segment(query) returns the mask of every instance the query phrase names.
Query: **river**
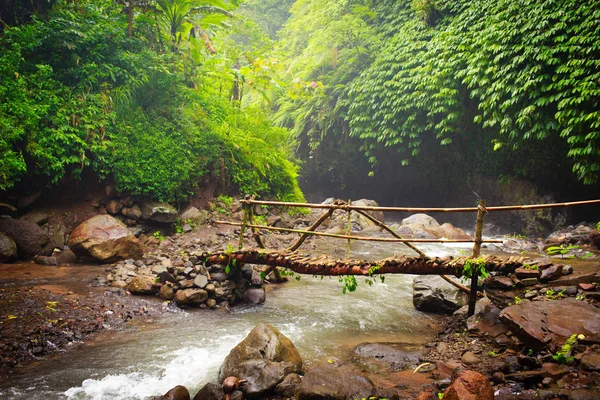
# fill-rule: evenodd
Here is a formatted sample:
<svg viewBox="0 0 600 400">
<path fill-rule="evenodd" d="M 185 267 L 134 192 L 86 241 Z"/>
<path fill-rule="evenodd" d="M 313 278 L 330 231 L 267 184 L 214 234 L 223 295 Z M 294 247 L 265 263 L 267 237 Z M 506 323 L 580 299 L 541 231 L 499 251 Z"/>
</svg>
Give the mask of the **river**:
<svg viewBox="0 0 600 400">
<path fill-rule="evenodd" d="M 199 310 L 179 310 L 169 307 L 161 317 L 136 323 L 122 331 L 108 331 L 101 334 L 94 340 L 56 357 L 44 361 L 12 376 L 10 381 L 0 385 L 0 399 L 54 399 L 141 399 L 161 394 L 178 384 L 188 387 L 193 395 L 203 384 L 215 379 L 219 366 L 232 348 L 243 339 L 253 327 L 262 322 L 272 324 L 293 341 L 306 362 L 325 357 L 346 357 L 357 344 L 364 342 L 391 342 L 422 343 L 435 334 L 440 322 L 438 317 L 416 311 L 412 304 L 412 275 L 389 276 L 369 288 L 360 277 L 358 291 L 343 295 L 338 279 L 303 276 L 268 291 L 267 300 L 263 305 L 234 307 L 230 313 Z M 389 244 L 357 243 L 352 246 L 352 258 L 382 258 L 392 255 Z M 470 247 L 470 243 L 459 246 L 428 245 L 420 246 L 431 256 L 465 253 Z M 344 249 L 346 245 L 339 242 L 329 249 Z"/>
</svg>

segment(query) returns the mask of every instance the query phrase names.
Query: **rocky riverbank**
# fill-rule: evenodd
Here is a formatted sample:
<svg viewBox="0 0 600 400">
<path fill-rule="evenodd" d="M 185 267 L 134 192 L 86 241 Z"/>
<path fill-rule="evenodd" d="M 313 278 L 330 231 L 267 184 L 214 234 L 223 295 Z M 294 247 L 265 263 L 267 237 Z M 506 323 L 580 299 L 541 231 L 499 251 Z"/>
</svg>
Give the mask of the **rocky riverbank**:
<svg viewBox="0 0 600 400">
<path fill-rule="evenodd" d="M 333 393 L 306 394 L 305 398 L 350 398 L 356 394 L 399 399 L 438 394 L 446 390 L 453 377 L 463 381 L 471 378 L 482 379 L 477 375 L 459 373 L 463 368 L 481 373 L 501 398 L 536 396 L 543 398 L 595 398 L 598 393 L 598 343 L 596 327 L 598 321 L 596 284 L 598 280 L 593 267 L 584 274 L 575 265 L 575 271 L 565 263 L 558 269 L 541 260 L 525 270 L 507 277 L 495 276 L 486 281 L 487 295 L 493 301 L 479 303 L 479 313 L 467 322 L 463 311 L 459 311 L 441 331 L 436 341 L 417 348 L 399 343 L 364 343 L 346 357 L 321 360 L 304 367 L 286 381 L 285 389 L 275 390 L 283 381 L 259 396 L 267 398 L 291 397 L 304 381 L 334 387 L 319 380 L 336 376 L 335 381 L 362 381 L 365 387 L 355 392 L 346 382 Z M 216 266 L 206 269 L 197 254 L 219 248 L 237 247 L 240 232 L 235 228 L 210 224 L 216 219 L 240 220 L 240 206 L 234 203 L 212 205 L 208 210 L 189 210 L 184 224 L 178 227 L 182 233 L 169 236 L 162 230 L 139 232 L 136 240 L 143 246 L 144 254 L 136 260 L 130 259 L 115 262 L 111 252 L 107 258 L 112 264 L 82 267 L 69 250 L 54 251 L 52 256 L 36 257 L 36 263 L 5 264 L 0 267 L 0 304 L 5 311 L 1 323 L 0 351 L 3 373 L 61 351 L 103 329 L 120 327 L 127 321 L 149 315 L 158 315 L 175 306 L 211 308 L 225 311 L 240 301 L 264 302 L 266 270 L 258 266 Z M 582 226 L 549 238 L 546 244 L 519 238 L 507 240 L 509 249 L 535 247 L 539 251 L 551 245 L 566 250 L 565 255 L 592 256 L 593 228 Z M 392 227 L 406 237 L 445 237 L 451 232 L 459 237 L 467 234 L 447 224 L 441 224 L 427 216 L 417 216 Z M 262 221 L 272 225 L 305 229 L 319 217 L 319 212 L 297 215 L 256 209 Z M 546 323 L 555 315 L 589 315 L 579 324 L 552 328 Z M 279 248 L 289 246 L 298 236 L 274 233 L 263 235 L 268 247 Z M 379 229 L 359 216 L 351 220 L 351 229 L 365 235 L 378 233 Z M 322 228 L 332 232 L 346 231 L 347 216 L 341 212 Z M 534 339 L 526 337 L 536 329 L 561 333 L 556 337 L 545 335 Z M 560 364 L 555 359 L 568 339 L 573 341 Z M 527 326 L 522 322 L 540 314 L 540 319 Z M 308 241 L 304 247 L 309 251 L 315 247 L 315 242 Z M 540 313 L 533 312 L 546 303 L 550 305 Z M 218 394 L 222 381 L 212 386 Z M 248 232 L 244 240 L 249 244 L 253 239 Z M 526 309 L 528 302 L 535 305 L 530 311 Z M 570 397 L 569 390 L 581 397 Z M 133 292 L 144 296 L 129 296 Z"/>
</svg>

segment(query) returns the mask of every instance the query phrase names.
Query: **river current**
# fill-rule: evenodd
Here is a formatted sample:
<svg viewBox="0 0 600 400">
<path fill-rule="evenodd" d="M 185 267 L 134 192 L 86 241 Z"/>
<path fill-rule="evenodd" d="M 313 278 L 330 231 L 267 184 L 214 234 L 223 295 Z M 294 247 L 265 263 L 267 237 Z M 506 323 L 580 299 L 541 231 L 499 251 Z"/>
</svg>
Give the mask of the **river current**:
<svg viewBox="0 0 600 400">
<path fill-rule="evenodd" d="M 215 379 L 220 365 L 231 349 L 244 338 L 253 327 L 262 322 L 272 324 L 293 341 L 306 362 L 326 357 L 346 357 L 354 347 L 362 342 L 389 342 L 422 343 L 436 333 L 441 319 L 415 310 L 412 304 L 412 275 L 388 275 L 383 283 L 379 280 L 371 288 L 360 277 L 357 291 L 344 295 L 337 278 L 302 276 L 299 281 L 292 277 L 289 283 L 268 290 L 266 303 L 258 306 L 235 306 L 230 313 L 200 310 L 177 310 L 170 307 L 160 318 L 140 322 L 123 331 L 107 331 L 91 342 L 73 349 L 55 358 L 46 360 L 15 375 L 0 386 L 0 399 L 79 399 L 83 400 L 140 399 L 163 394 L 176 385 L 186 385 L 192 395 L 204 384 Z M 380 259 L 406 251 L 391 251 L 389 244 L 357 243 L 352 246 L 352 258 Z M 456 255 L 469 251 L 471 244 L 457 246 L 429 245 L 420 246 L 429 256 Z M 329 244 L 338 252 L 345 248 L 345 241 Z"/>
</svg>

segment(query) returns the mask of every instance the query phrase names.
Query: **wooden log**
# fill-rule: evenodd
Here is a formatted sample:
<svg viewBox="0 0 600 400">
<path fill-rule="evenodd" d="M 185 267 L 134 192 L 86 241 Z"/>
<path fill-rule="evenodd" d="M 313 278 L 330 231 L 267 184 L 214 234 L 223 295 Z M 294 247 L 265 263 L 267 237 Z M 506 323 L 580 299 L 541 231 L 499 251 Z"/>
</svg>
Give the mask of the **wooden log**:
<svg viewBox="0 0 600 400">
<path fill-rule="evenodd" d="M 341 260 L 319 259 L 317 263 L 311 263 L 311 258 L 293 254 L 274 254 L 267 252 L 238 251 L 230 253 L 206 253 L 202 255 L 207 265 L 227 263 L 233 257 L 242 263 L 258 264 L 272 266 L 283 266 L 299 274 L 322 275 L 358 275 L 397 274 L 432 275 L 451 275 L 461 277 L 462 269 L 468 258 L 464 257 L 451 258 L 451 257 L 423 259 L 419 257 L 410 257 L 404 256 L 397 259 L 385 259 L 371 262 L 358 260 Z M 507 266 L 502 260 L 495 257 L 483 257 L 488 271 L 496 271 L 511 272 L 522 264 L 515 263 Z"/>
</svg>

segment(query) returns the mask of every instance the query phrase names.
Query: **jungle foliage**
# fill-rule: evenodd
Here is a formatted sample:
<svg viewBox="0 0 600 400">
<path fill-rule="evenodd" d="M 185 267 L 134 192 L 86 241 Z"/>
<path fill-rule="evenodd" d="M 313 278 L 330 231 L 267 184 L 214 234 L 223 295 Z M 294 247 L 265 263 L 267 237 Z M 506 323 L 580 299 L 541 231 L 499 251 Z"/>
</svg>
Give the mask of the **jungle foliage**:
<svg viewBox="0 0 600 400">
<path fill-rule="evenodd" d="M 218 177 L 225 187 L 241 192 L 298 201 L 304 199 L 296 180 L 297 172 L 287 131 L 273 126 L 264 110 L 251 104 L 241 108 L 240 96 L 230 94 L 245 87 L 236 74 L 238 60 L 230 57 L 242 51 L 233 46 L 217 49 L 235 29 L 230 21 L 237 2 L 216 0 L 196 1 L 179 0 L 123 3 L 107 0 L 84 0 L 79 2 L 58 1 L 42 14 L 29 15 L 27 23 L 4 24 L 0 41 L 0 190 L 8 190 L 20 181 L 35 182 L 39 185 L 57 184 L 62 178 L 79 177 L 84 169 L 92 169 L 100 176 L 114 179 L 117 189 L 133 194 L 169 201 L 182 200 L 188 197 L 200 181 L 208 176 Z"/>
<path fill-rule="evenodd" d="M 324 175 L 342 163 L 349 172 L 361 164 L 347 157 L 348 148 L 361 148 L 370 163 L 372 174 L 384 163 L 387 171 L 435 157 L 435 162 L 450 160 L 462 166 L 458 176 L 488 174 L 552 180 L 558 177 L 596 185 L 600 172 L 600 115 L 598 111 L 600 96 L 600 61 L 596 55 L 600 50 L 600 9 L 594 1 L 549 1 L 539 0 L 513 1 L 415 0 L 411 1 L 333 0 L 297 0 L 290 10 L 291 16 L 280 32 L 280 48 L 296 86 L 279 99 L 278 123 L 293 129 L 298 139 L 302 157 L 324 160 L 323 165 L 313 164 L 315 175 Z M 444 180 L 448 178 L 445 164 L 437 170 Z M 432 169 L 431 159 L 426 168 Z"/>
</svg>

